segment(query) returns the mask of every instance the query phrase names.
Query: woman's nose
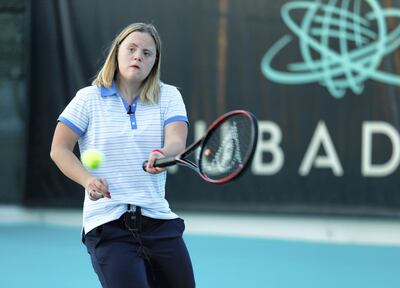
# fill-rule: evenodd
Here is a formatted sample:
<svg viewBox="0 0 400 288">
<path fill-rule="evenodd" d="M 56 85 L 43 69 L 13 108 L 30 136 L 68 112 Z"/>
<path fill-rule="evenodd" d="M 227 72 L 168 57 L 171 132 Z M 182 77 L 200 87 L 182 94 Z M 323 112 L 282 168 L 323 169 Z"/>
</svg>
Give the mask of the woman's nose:
<svg viewBox="0 0 400 288">
<path fill-rule="evenodd" d="M 134 60 L 141 61 L 142 59 L 141 52 L 137 51 L 136 51 L 134 55 L 133 54 Z"/>
</svg>

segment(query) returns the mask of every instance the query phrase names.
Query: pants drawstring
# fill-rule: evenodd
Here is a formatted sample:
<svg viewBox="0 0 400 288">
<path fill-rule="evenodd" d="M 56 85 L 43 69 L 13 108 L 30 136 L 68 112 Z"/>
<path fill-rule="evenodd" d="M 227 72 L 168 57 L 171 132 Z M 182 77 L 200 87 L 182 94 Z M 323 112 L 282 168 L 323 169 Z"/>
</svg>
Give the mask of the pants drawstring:
<svg viewBox="0 0 400 288">
<path fill-rule="evenodd" d="M 141 236 L 142 228 L 142 220 L 141 207 L 137 206 L 134 213 L 131 209 L 131 204 L 128 204 L 128 210 L 124 218 L 125 225 L 128 231 L 132 234 L 133 238 L 139 245 L 137 252 L 138 256 L 145 260 L 149 265 L 151 272 L 153 272 L 153 267 L 150 259 L 151 253 L 150 249 L 143 244 Z M 154 277 L 154 273 L 150 274 Z"/>
</svg>

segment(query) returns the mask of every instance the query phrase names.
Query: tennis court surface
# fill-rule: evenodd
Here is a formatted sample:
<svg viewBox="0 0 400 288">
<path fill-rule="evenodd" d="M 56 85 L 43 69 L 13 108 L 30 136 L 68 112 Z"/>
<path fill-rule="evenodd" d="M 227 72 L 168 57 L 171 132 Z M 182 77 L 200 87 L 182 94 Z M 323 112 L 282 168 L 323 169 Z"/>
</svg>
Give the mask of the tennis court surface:
<svg viewBox="0 0 400 288">
<path fill-rule="evenodd" d="M 334 220 L 324 219 L 298 219 L 287 217 L 272 217 L 250 216 L 185 214 L 187 229 L 185 238 L 192 257 L 196 277 L 197 287 L 236 287 L 325 288 L 342 287 L 383 288 L 400 287 L 400 247 L 398 235 L 400 224 L 394 221 L 369 221 L 338 219 Z M 3 209 L 1 213 L 0 230 L 0 287 L 41 287 L 100 287 L 93 271 L 85 248 L 80 241 L 79 212 L 73 211 L 61 213 Z M 297 232 L 301 230 L 307 233 L 302 237 Z"/>
</svg>

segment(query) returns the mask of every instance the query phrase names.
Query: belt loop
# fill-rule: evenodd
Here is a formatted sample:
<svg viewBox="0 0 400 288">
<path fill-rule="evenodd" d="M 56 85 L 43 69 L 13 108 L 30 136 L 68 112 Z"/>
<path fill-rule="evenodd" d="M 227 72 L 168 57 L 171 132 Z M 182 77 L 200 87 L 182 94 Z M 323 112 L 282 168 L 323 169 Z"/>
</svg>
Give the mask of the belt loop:
<svg viewBox="0 0 400 288">
<path fill-rule="evenodd" d="M 127 204 L 127 210 L 128 212 L 132 211 L 131 208 L 131 204 Z"/>
</svg>

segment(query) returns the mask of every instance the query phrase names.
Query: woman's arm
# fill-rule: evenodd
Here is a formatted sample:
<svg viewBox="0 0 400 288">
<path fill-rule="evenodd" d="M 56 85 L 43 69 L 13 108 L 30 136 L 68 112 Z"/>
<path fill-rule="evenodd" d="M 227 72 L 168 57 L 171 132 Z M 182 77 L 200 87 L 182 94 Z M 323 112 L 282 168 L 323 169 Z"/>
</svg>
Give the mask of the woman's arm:
<svg viewBox="0 0 400 288">
<path fill-rule="evenodd" d="M 169 124 L 165 126 L 164 131 L 164 147 L 160 150 L 164 153 L 154 152 L 150 153 L 148 164 L 147 169 L 146 167 L 147 172 L 152 173 L 157 173 L 161 172 L 165 170 L 165 168 L 161 168 L 153 167 L 153 164 L 156 159 L 164 157 L 174 156 L 184 151 L 186 146 L 186 142 L 188 131 L 188 126 L 186 122 L 181 121 L 177 121 Z"/>
<path fill-rule="evenodd" d="M 174 156 L 184 151 L 186 146 L 186 142 L 188 131 L 187 122 L 178 121 L 177 122 L 173 122 L 165 126 L 165 133 L 164 146 L 162 150 L 165 156 Z"/>
<path fill-rule="evenodd" d="M 110 198 L 107 182 L 103 179 L 99 178 L 99 179 L 90 174 L 84 167 L 80 161 L 73 152 L 73 150 L 78 140 L 79 136 L 72 130 L 62 122 L 58 122 L 54 133 L 50 155 L 51 158 L 62 172 L 69 178 L 84 187 L 88 191 L 100 192 L 99 197 L 92 197 L 92 200 L 96 200 L 104 196 Z"/>
</svg>

